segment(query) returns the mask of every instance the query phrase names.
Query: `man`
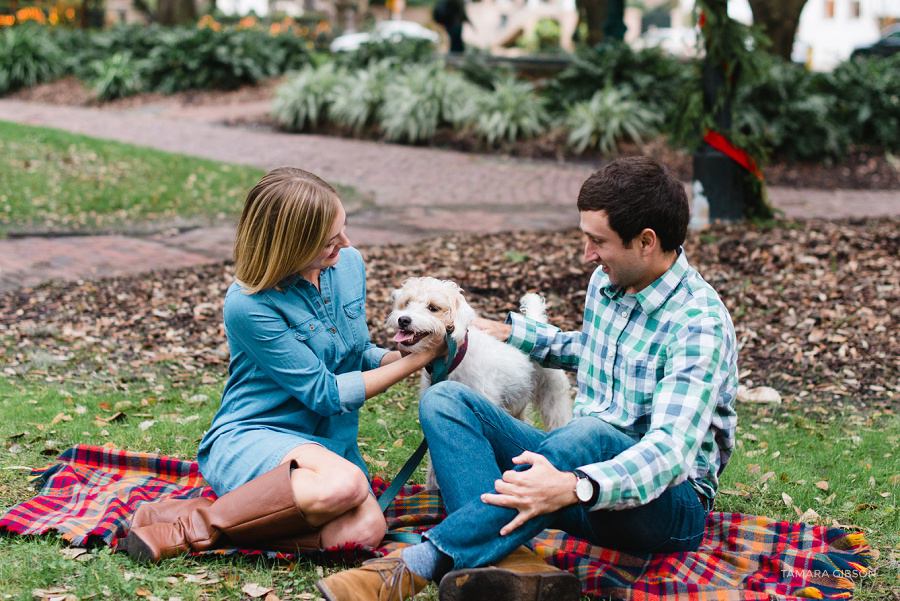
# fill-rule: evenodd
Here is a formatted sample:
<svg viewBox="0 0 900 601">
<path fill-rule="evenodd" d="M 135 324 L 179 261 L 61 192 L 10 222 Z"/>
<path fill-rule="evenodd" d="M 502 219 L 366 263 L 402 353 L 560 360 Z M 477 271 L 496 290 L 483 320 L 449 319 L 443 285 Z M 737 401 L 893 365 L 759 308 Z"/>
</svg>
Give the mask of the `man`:
<svg viewBox="0 0 900 601">
<path fill-rule="evenodd" d="M 510 313 L 505 324 L 481 320 L 476 324 L 544 364 L 577 371 L 578 391 L 571 423 L 548 434 L 515 420 L 466 387 L 448 381 L 430 388 L 420 400 L 420 419 L 449 516 L 425 535 L 425 542 L 320 581 L 317 585 L 330 601 L 349 599 L 402 599 L 422 589 L 430 579 L 440 583 L 441 601 L 470 598 L 474 592 L 497 601 L 543 598 L 577 599 L 580 589 L 568 573 L 552 568 L 522 546 L 545 528 L 557 528 L 601 546 L 635 552 L 694 551 L 703 539 L 706 517 L 713 504 L 719 475 L 729 459 L 734 445 L 737 344 L 729 313 L 715 292 L 688 263 L 682 248 L 690 214 L 684 186 L 656 161 L 642 156 L 617 160 L 588 178 L 578 196 L 585 261 L 597 264 L 588 289 L 582 332 L 567 332 Z"/>
</svg>

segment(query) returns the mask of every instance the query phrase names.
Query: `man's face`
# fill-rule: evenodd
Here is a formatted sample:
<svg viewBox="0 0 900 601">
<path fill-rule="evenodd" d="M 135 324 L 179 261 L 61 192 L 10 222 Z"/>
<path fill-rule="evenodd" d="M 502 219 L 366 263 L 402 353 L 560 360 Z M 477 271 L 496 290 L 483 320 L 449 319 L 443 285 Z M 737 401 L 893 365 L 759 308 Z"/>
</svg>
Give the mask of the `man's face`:
<svg viewBox="0 0 900 601">
<path fill-rule="evenodd" d="M 619 235 L 611 229 L 606 211 L 583 211 L 581 214 L 580 227 L 585 236 L 584 261 L 598 264 L 614 286 L 625 287 L 625 292 L 631 294 L 643 288 L 647 270 L 641 251 L 641 245 L 638 239 L 632 240 L 630 249 L 625 247 Z"/>
</svg>

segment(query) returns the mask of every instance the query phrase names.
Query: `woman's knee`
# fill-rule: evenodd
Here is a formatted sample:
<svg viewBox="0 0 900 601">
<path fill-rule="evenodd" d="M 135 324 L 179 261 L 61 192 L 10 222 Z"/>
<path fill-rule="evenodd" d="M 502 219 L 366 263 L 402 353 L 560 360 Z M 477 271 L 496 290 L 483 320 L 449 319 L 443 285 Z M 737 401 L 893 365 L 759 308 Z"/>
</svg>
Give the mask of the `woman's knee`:
<svg viewBox="0 0 900 601">
<path fill-rule="evenodd" d="M 358 506 L 364 502 L 370 490 L 368 481 L 362 471 L 356 466 L 348 462 L 346 466 L 341 466 L 330 470 L 324 473 L 316 473 L 311 479 L 309 472 L 295 471 L 293 477 L 294 490 L 302 509 L 314 514 L 323 513 L 330 515 L 338 515 Z"/>
<path fill-rule="evenodd" d="M 350 468 L 323 478 L 324 490 L 323 501 L 333 503 L 336 508 L 348 510 L 361 504 L 366 500 L 370 490 L 369 483 L 362 471 L 356 465 L 351 465 Z"/>
</svg>

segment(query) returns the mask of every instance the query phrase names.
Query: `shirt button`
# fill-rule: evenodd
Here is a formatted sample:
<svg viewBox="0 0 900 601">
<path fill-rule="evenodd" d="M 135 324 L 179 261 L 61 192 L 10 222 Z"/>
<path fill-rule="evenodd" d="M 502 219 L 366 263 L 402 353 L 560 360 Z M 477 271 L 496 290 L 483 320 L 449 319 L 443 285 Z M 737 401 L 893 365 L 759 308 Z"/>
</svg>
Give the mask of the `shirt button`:
<svg viewBox="0 0 900 601">
<path fill-rule="evenodd" d="M 315 326 L 311 325 L 310 327 L 310 331 L 314 331 L 315 330 Z"/>
<path fill-rule="evenodd" d="M 336 333 L 336 329 L 335 328 L 331 328 L 331 333 Z"/>
<path fill-rule="evenodd" d="M 621 313 L 622 318 L 627 317 L 628 313 L 627 311 L 623 310 Z"/>
<path fill-rule="evenodd" d="M 329 303 L 329 299 L 327 298 L 325 298 L 324 301 L 325 304 L 328 304 Z"/>
</svg>

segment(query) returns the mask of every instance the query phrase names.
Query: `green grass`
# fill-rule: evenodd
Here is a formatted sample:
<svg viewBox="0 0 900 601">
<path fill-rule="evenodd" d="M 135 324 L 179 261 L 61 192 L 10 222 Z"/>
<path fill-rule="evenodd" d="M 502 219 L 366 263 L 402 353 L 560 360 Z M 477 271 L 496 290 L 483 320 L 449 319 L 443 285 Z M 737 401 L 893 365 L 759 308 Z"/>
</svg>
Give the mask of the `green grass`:
<svg viewBox="0 0 900 601">
<path fill-rule="evenodd" d="M 37 492 L 29 485 L 26 468 L 48 466 L 59 452 L 75 444 L 108 444 L 124 449 L 161 453 L 184 458 L 194 458 L 199 440 L 216 411 L 224 380 L 210 374 L 170 379 L 160 376 L 154 379 L 130 378 L 70 380 L 64 384 L 45 382 L 53 367 L 34 370 L 27 375 L 0 379 L 0 512 L 33 496 Z M 92 548 L 90 554 L 75 560 L 63 555 L 69 544 L 56 534 L 39 537 L 0 536 L 0 599 L 32 600 L 33 589 L 64 589 L 82 599 L 90 598 L 124 600 L 147 599 L 148 593 L 161 599 L 247 599 L 240 589 L 250 582 L 274 588 L 282 601 L 316 592 L 313 585 L 321 576 L 341 566 L 316 566 L 307 561 L 277 562 L 251 557 L 213 558 L 179 558 L 151 568 L 132 563 L 126 555 L 110 553 L 106 547 Z M 417 420 L 418 384 L 409 380 L 368 402 L 361 412 L 360 443 L 373 475 L 390 479 L 422 439 Z M 122 412 L 126 417 L 106 424 L 97 421 Z M 424 483 L 424 463 L 410 480 Z M 201 573 L 203 581 L 219 580 L 210 584 L 192 582 Z"/>
<path fill-rule="evenodd" d="M 817 410 L 819 406 L 808 402 L 804 407 L 741 408 L 739 446 L 723 478 L 716 509 L 765 515 L 777 519 L 799 520 L 795 510 L 784 503 L 781 493 L 786 493 L 801 510 L 814 509 L 826 524 L 836 523 L 865 533 L 878 555 L 872 575 L 861 579 L 856 598 L 865 601 L 882 600 L 899 590 L 896 554 L 900 552 L 900 522 L 897 505 L 900 483 L 893 468 L 900 440 L 900 419 L 890 414 L 845 415 L 837 408 Z M 179 375 L 177 365 L 163 365 L 155 379 L 126 377 L 71 379 L 63 383 L 55 382 L 53 365 L 0 381 L 0 510 L 35 495 L 22 468 L 50 464 L 57 452 L 77 443 L 111 444 L 117 447 L 193 458 L 198 442 L 216 410 L 223 383 L 220 373 Z M 340 566 L 316 566 L 306 562 L 273 562 L 255 558 L 179 558 L 150 568 L 134 564 L 123 554 L 113 554 L 103 547 L 92 548 L 87 561 L 72 560 L 63 554 L 69 546 L 57 535 L 41 537 L 0 536 L 0 594 L 24 601 L 32 599 L 32 589 L 66 588 L 80 599 L 148 599 L 148 594 L 163 599 L 247 599 L 240 589 L 250 582 L 272 587 L 281 600 L 318 598 L 313 585 L 318 578 Z M 367 403 L 361 412 L 360 442 L 373 476 L 392 476 L 421 440 L 416 417 L 417 383 L 409 380 Z M 107 424 L 94 422 L 119 411 L 127 417 Z M 424 467 L 419 468 L 412 480 L 424 482 Z M 435 599 L 436 587 L 428 587 L 425 598 Z M 828 491 L 815 485 L 827 480 Z"/>
<path fill-rule="evenodd" d="M 234 220 L 239 214 L 248 192 L 266 172 L 257 168 L 222 163 L 73 134 L 51 129 L 0 122 L 0 235 L 23 231 L 84 232 L 117 230 L 140 223 L 142 230 L 174 223 L 204 223 Z M 359 200 L 357 192 L 351 187 L 336 185 L 343 200 Z"/>
</svg>

